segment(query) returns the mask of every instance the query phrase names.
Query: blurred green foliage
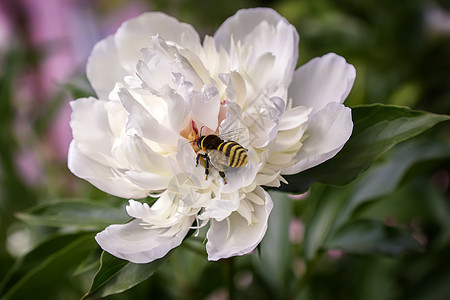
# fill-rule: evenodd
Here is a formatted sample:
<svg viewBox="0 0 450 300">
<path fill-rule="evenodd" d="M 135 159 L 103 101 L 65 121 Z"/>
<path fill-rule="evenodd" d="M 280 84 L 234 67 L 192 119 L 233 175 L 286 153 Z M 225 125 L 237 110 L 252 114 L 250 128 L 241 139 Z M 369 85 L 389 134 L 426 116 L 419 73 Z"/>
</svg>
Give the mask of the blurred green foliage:
<svg viewBox="0 0 450 300">
<path fill-rule="evenodd" d="M 0 85 L 0 261 L 0 292 L 3 297 L 14 299 L 79 299 L 90 289 L 94 297 L 132 288 L 107 299 L 214 299 L 354 299 L 448 299 L 450 295 L 450 210 L 449 205 L 450 123 L 444 122 L 414 138 L 395 146 L 372 148 L 374 163 L 358 170 L 356 179 L 343 186 L 333 186 L 322 183 L 313 184 L 304 199 L 294 200 L 280 191 L 270 191 L 275 204 L 265 239 L 254 254 L 212 263 L 206 260 L 202 236 L 189 238 L 159 266 L 159 262 L 139 267 L 103 254 L 100 267 L 100 251 L 92 236 L 109 223 L 127 221 L 123 200 L 105 194 L 70 174 L 64 162 L 47 154 L 46 137 L 64 99 L 63 91 L 34 106 L 27 114 L 31 135 L 25 142 L 16 126 L 21 98 L 16 86 L 21 74 L 29 72 L 40 60 L 40 50 L 27 48 L 21 32 L 17 32 L 15 40 L 1 56 Z M 201 34 L 212 34 L 221 23 L 240 8 L 262 6 L 273 7 L 298 29 L 300 36 L 300 64 L 329 52 L 337 52 L 357 68 L 357 79 L 346 104 L 352 106 L 379 103 L 404 106 L 439 114 L 450 114 L 450 29 L 437 26 L 436 11 L 450 18 L 450 6 L 446 1 L 414 0 L 407 1 L 291 0 L 266 1 L 248 0 L 217 1 L 195 0 L 147 0 L 150 9 L 163 11 L 195 26 Z M 26 180 L 16 164 L 17 156 L 24 150 L 35 151 L 41 167 L 40 181 L 32 183 Z M 82 74 L 74 74 L 77 78 L 63 87 L 76 97 L 88 94 Z M 118 10 L 129 1 L 97 1 L 94 6 L 99 17 L 107 10 Z M 30 248 L 19 258 L 14 256 L 17 247 Z M 387 111 L 380 111 L 379 120 L 391 116 Z M 297 232 L 292 227 L 292 220 L 297 221 Z M 352 154 L 343 152 L 349 161 Z M 105 215 L 105 202 L 109 206 Z"/>
</svg>

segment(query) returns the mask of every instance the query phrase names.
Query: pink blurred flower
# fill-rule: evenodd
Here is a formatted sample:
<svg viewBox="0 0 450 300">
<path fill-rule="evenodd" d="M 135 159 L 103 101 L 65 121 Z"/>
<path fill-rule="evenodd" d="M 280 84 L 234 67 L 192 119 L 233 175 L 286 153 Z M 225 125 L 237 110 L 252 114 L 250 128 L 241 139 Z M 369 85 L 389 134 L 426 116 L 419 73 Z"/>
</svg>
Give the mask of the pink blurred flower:
<svg viewBox="0 0 450 300">
<path fill-rule="evenodd" d="M 13 37 L 11 25 L 7 17 L 6 16 L 6 12 L 3 6 L 1 4 L 0 6 L 0 59 L 2 59 L 2 54 L 7 51 L 10 46 L 12 42 L 12 35 Z M 1 60 L 0 63 L 2 63 Z"/>
<path fill-rule="evenodd" d="M 18 154 L 15 158 L 16 160 L 16 164 L 22 177 L 28 185 L 33 185 L 39 183 L 42 179 L 42 167 L 35 152 L 29 149 L 25 149 Z"/>
<path fill-rule="evenodd" d="M 307 192 L 300 194 L 289 194 L 288 197 L 293 200 L 303 200 L 307 198 L 309 196 L 310 192 L 308 190 Z"/>
<path fill-rule="evenodd" d="M 304 223 L 299 219 L 295 218 L 291 220 L 289 227 L 289 238 L 291 243 L 295 244 L 299 244 L 303 241 L 305 228 L 304 227 Z"/>
<path fill-rule="evenodd" d="M 333 259 L 338 259 L 342 257 L 344 253 L 343 252 L 342 250 L 338 249 L 332 249 L 327 251 L 327 256 Z"/>
</svg>

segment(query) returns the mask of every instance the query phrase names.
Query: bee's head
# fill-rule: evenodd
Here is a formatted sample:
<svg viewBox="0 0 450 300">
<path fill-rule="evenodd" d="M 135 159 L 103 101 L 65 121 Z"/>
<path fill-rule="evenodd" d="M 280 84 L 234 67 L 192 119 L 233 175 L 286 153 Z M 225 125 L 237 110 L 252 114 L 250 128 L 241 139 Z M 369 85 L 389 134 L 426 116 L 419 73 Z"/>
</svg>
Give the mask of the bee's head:
<svg viewBox="0 0 450 300">
<path fill-rule="evenodd" d="M 200 130 L 200 132 L 197 139 L 192 140 L 188 143 L 192 143 L 197 145 L 199 149 L 203 148 L 201 146 L 202 142 L 206 136 L 202 136 L 201 132 L 204 126 L 202 126 Z M 195 132 L 198 134 L 198 131 Z"/>
<path fill-rule="evenodd" d="M 202 148 L 201 146 L 202 142 L 205 137 L 205 136 L 202 135 L 202 130 L 204 127 L 203 125 L 200 129 L 199 138 L 195 141 L 197 142 L 197 146 L 200 148 Z"/>
<path fill-rule="evenodd" d="M 201 148 L 202 142 L 205 137 L 206 136 L 201 136 L 194 142 L 196 142 L 198 147 Z"/>
</svg>

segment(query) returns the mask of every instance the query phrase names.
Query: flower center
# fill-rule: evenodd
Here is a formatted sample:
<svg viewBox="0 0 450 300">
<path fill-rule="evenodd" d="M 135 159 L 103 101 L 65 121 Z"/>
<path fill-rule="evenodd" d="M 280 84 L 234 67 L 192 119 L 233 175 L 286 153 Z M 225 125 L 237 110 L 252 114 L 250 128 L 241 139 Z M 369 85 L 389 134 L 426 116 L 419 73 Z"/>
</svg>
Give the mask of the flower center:
<svg viewBox="0 0 450 300">
<path fill-rule="evenodd" d="M 186 139 L 189 140 L 190 144 L 196 153 L 201 150 L 200 149 L 195 141 L 200 137 L 198 128 L 194 120 L 191 120 L 188 124 L 179 134 Z"/>
<path fill-rule="evenodd" d="M 198 140 L 201 134 L 202 136 L 211 135 L 209 134 L 219 135 L 219 128 L 216 128 L 214 131 L 195 120 L 191 119 L 183 130 L 181 130 L 179 134 L 186 139 L 191 142 L 191 146 L 197 154 L 201 150 L 194 141 Z M 228 111 L 227 100 L 223 98 L 220 102 L 220 108 L 218 116 L 218 124 L 222 123 L 226 117 L 227 111 Z"/>
</svg>

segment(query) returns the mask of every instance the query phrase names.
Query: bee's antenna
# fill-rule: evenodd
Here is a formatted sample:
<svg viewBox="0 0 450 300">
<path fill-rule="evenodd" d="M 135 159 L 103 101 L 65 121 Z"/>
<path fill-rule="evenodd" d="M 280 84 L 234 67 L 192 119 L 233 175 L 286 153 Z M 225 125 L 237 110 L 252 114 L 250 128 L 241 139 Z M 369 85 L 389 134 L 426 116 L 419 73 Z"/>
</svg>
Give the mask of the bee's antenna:
<svg viewBox="0 0 450 300">
<path fill-rule="evenodd" d="M 204 126 L 202 126 L 200 130 L 200 136 L 202 136 L 202 134 L 201 133 Z"/>
</svg>

